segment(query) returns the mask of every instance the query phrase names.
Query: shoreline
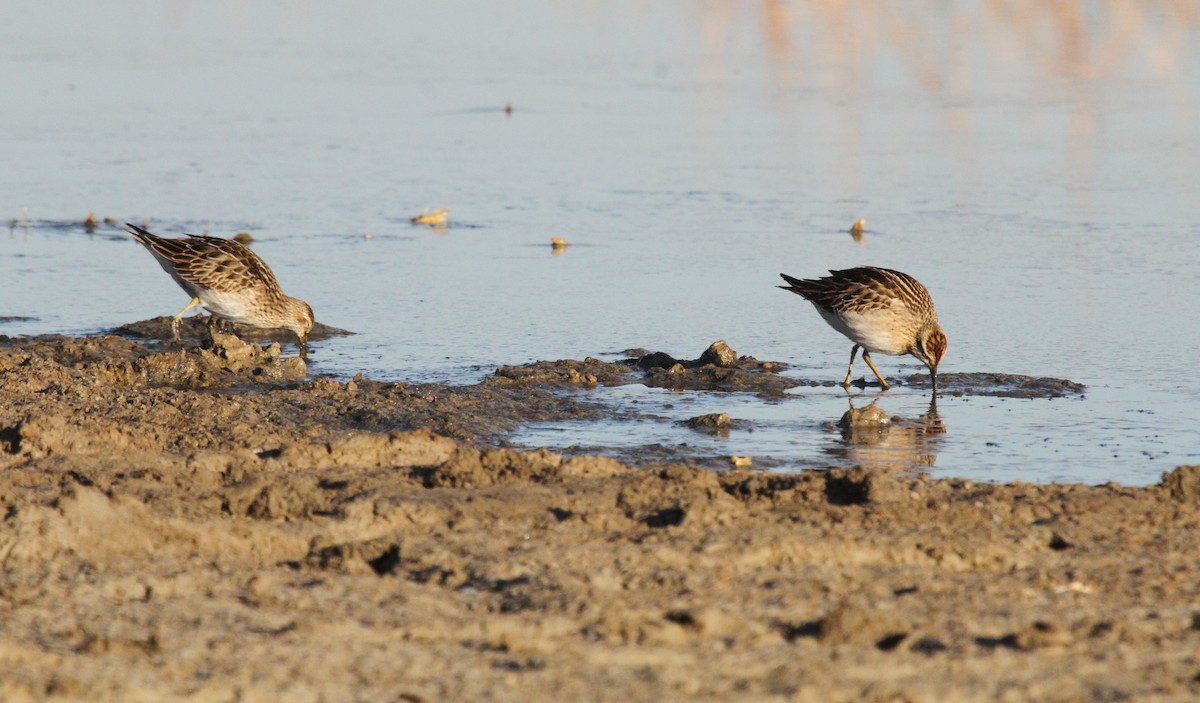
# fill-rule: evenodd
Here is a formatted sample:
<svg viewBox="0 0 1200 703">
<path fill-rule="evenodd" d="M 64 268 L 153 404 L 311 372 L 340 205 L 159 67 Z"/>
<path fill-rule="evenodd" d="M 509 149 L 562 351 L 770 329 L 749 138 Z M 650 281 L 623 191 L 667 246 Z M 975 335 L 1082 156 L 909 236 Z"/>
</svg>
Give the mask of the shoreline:
<svg viewBox="0 0 1200 703">
<path fill-rule="evenodd" d="M 612 458 L 504 448 L 503 435 L 524 420 L 603 412 L 601 405 L 555 392 L 562 385 L 599 383 L 598 368 L 532 365 L 471 387 L 313 379 L 276 348 L 218 340 L 217 348 L 160 350 L 120 337 L 0 339 L 0 464 L 5 516 L 0 534 L 0 657 L 5 663 L 0 696 L 6 700 L 231 700 L 395 699 L 400 700 L 994 700 L 1193 699 L 1200 694 L 1200 566 L 1200 467 L 1177 467 L 1159 485 L 994 484 L 846 467 L 778 475 L 656 461 L 632 466 Z"/>
</svg>

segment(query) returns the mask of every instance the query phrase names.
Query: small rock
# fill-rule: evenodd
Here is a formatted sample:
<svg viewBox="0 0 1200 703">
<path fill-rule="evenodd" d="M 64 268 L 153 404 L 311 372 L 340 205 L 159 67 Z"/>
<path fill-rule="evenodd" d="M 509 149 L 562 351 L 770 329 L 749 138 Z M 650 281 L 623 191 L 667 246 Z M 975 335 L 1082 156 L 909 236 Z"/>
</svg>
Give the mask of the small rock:
<svg viewBox="0 0 1200 703">
<path fill-rule="evenodd" d="M 709 364 L 724 368 L 733 368 L 737 360 L 737 355 L 735 351 L 730 348 L 724 340 L 719 340 L 709 346 L 707 350 L 699 357 L 699 361 L 700 365 Z"/>
<path fill-rule="evenodd" d="M 844 439 L 852 444 L 865 445 L 872 445 L 879 444 L 889 435 L 891 427 L 891 421 L 886 412 L 873 403 L 863 408 L 851 408 L 843 415 L 838 424 Z"/>
<path fill-rule="evenodd" d="M 728 429 L 731 425 L 731 420 L 728 413 L 723 412 L 721 413 L 712 413 L 691 418 L 685 421 L 685 424 L 693 429 Z"/>
<path fill-rule="evenodd" d="M 851 408 L 843 414 L 838 424 L 840 428 L 845 429 L 855 428 L 860 429 L 885 427 L 891 424 L 891 419 L 884 410 L 872 404 L 862 408 Z"/>
</svg>

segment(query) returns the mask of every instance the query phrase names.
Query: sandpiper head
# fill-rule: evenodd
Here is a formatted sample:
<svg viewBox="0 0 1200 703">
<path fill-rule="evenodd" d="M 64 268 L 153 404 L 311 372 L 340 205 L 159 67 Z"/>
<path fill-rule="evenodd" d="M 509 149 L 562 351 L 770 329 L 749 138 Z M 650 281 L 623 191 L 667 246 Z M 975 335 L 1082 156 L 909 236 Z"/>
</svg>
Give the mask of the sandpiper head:
<svg viewBox="0 0 1200 703">
<path fill-rule="evenodd" d="M 934 323 L 924 328 L 917 334 L 911 354 L 927 366 L 930 370 L 933 389 L 935 396 L 937 391 L 937 367 L 947 351 L 947 339 L 945 334 L 938 324 Z"/>
<path fill-rule="evenodd" d="M 307 344 L 308 338 L 315 324 L 315 318 L 311 307 L 306 303 L 297 299 L 293 299 L 294 303 L 291 307 L 290 313 L 291 317 L 288 321 L 287 327 L 297 334 L 300 344 L 303 346 Z"/>
</svg>

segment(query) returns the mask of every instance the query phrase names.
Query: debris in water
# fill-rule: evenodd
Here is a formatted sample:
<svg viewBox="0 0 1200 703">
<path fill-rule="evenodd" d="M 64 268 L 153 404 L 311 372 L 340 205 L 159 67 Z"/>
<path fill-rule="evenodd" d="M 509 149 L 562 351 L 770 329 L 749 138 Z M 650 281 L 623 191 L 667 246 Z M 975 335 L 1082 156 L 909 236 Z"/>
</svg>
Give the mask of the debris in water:
<svg viewBox="0 0 1200 703">
<path fill-rule="evenodd" d="M 444 208 L 433 210 L 424 210 L 418 215 L 410 219 L 413 224 L 432 226 L 430 227 L 443 227 L 447 225 L 448 209 Z"/>
<path fill-rule="evenodd" d="M 867 221 L 866 218 L 859 218 L 852 226 L 849 231 L 855 241 L 861 243 L 864 239 L 864 233 Z"/>
</svg>

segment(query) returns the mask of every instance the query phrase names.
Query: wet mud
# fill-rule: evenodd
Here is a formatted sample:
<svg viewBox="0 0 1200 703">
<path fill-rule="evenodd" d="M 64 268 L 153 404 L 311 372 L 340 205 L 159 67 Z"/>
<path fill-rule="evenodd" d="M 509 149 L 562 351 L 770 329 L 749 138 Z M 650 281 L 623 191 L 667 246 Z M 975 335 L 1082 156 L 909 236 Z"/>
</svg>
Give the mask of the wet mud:
<svg viewBox="0 0 1200 703">
<path fill-rule="evenodd" d="M 939 375 L 939 395 L 954 396 L 986 396 L 1030 399 L 1040 398 L 1080 397 L 1086 395 L 1086 386 L 1066 379 L 995 373 L 948 373 Z M 930 387 L 929 376 L 916 373 L 905 379 L 905 385 L 921 388 Z"/>
<path fill-rule="evenodd" d="M 658 370 L 587 360 L 504 368 L 487 382 L 464 388 L 307 378 L 296 356 L 220 334 L 210 347 L 155 348 L 122 336 L 0 341 L 0 700 L 393 700 L 794 701 L 1195 700 L 1200 692 L 1200 467 L 1178 467 L 1150 487 L 974 483 L 845 464 L 788 475 L 736 470 L 718 471 L 646 458 L 638 463 L 504 447 L 506 432 L 538 417 L 601 417 L 606 409 L 587 399 L 588 384 L 637 382 Z M 893 420 L 886 438 L 936 428 Z M 681 364 L 687 375 L 708 366 L 773 377 L 762 369 Z M 886 424 L 866 411 L 844 431 Z"/>
<path fill-rule="evenodd" d="M 651 352 L 644 349 L 632 349 L 625 352 L 626 358 L 613 363 L 590 357 L 583 360 L 540 361 L 520 366 L 503 366 L 494 374 L 500 383 L 505 380 L 521 384 L 568 386 L 620 385 L 638 383 L 651 387 L 686 390 L 737 392 L 751 392 L 766 396 L 781 396 L 786 389 L 802 385 L 804 381 L 776 375 L 788 367 L 782 362 L 760 361 L 750 356 L 740 356 L 722 340 L 710 345 L 696 360 L 678 359 L 664 352 Z"/>
<path fill-rule="evenodd" d="M 754 393 L 764 397 L 779 397 L 791 388 L 840 386 L 840 382 L 830 379 L 816 379 L 779 375 L 790 367 L 780 361 L 761 361 L 751 356 L 739 355 L 721 340 L 712 344 L 694 360 L 678 359 L 664 352 L 633 349 L 625 351 L 626 358 L 613 362 L 590 357 L 583 360 L 540 361 L 520 366 L 503 366 L 496 371 L 497 378 L 522 384 L 565 386 L 619 385 L 637 383 L 652 387 L 682 390 Z M 1064 379 L 993 373 L 939 373 L 939 394 L 1023 398 L 1052 398 L 1085 395 L 1086 386 Z M 929 374 L 912 374 L 904 378 L 888 378 L 892 385 L 931 388 Z M 852 380 L 851 385 L 858 388 L 879 387 L 878 381 Z"/>
<path fill-rule="evenodd" d="M 123 325 L 108 331 L 108 334 L 127 337 L 134 339 L 156 340 L 165 343 L 173 343 L 172 316 L 162 316 L 147 320 Z M 260 342 L 264 341 L 297 344 L 297 339 L 294 333 L 285 329 L 266 329 L 222 322 L 222 326 L 228 326 L 231 333 L 244 340 Z M 209 339 L 207 314 L 188 316 L 180 319 L 179 334 L 181 341 L 191 343 L 201 342 Z M 317 321 L 309 336 L 309 341 L 318 341 L 337 336 L 354 334 L 352 332 L 327 325 Z"/>
</svg>

